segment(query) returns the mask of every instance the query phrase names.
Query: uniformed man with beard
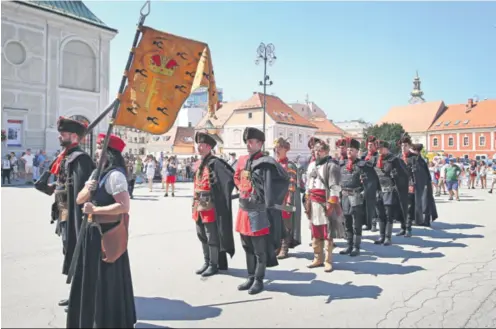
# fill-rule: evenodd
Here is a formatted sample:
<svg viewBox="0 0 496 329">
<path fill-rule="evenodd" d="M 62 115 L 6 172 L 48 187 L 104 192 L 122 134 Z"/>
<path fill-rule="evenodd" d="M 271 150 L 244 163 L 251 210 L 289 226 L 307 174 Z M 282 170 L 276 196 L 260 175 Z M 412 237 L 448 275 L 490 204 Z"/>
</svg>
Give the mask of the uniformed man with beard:
<svg viewBox="0 0 496 329">
<path fill-rule="evenodd" d="M 64 258 L 62 273 L 67 276 L 73 256 L 77 238 L 82 221 L 83 215 L 81 207 L 77 205 L 75 201 L 78 194 L 83 188 L 86 182 L 89 178 L 94 168 L 94 164 L 91 158 L 79 145 L 80 142 L 85 135 L 87 126 L 83 123 L 69 118 L 60 117 L 57 123 L 57 127 L 59 132 L 59 142 L 63 149 L 51 166 L 50 173 L 56 176 L 56 183 L 48 186 L 53 194 L 55 191 L 55 205 L 57 221 L 57 233 L 62 237 Z M 68 306 L 68 300 L 64 299 L 59 302 L 59 306 Z"/>
<path fill-rule="evenodd" d="M 378 139 L 377 144 L 379 153 L 374 167 L 379 179 L 381 188 L 377 193 L 377 212 L 379 219 L 379 226 L 380 238 L 373 243 L 378 244 L 383 244 L 387 246 L 392 244 L 392 231 L 394 218 L 396 218 L 396 213 L 401 212 L 405 217 L 408 204 L 408 175 L 403 165 L 401 165 L 400 160 L 389 151 L 389 143 Z"/>
<path fill-rule="evenodd" d="M 336 141 L 336 146 L 338 149 L 338 156 L 337 161 L 340 162 L 342 161 L 343 166 L 347 157 L 347 153 L 346 140 L 347 139 L 343 138 Z"/>
<path fill-rule="evenodd" d="M 241 156 L 238 161 L 234 176 L 234 180 L 239 190 L 239 206 L 236 224 L 236 230 L 241 236 L 241 242 L 246 254 L 248 277 L 244 283 L 238 286 L 238 290 L 243 291 L 248 290 L 248 294 L 257 294 L 263 291 L 264 287 L 263 283 L 266 267 L 278 266 L 278 262 L 275 251 L 280 248 L 283 232 L 281 210 L 275 209 L 277 205 L 281 206 L 287 193 L 289 184 L 289 176 L 282 166 L 271 157 L 264 155 L 261 150 L 265 139 L 265 133 L 255 128 L 247 127 L 243 134 L 243 140 L 246 145 L 249 155 Z"/>
<path fill-rule="evenodd" d="M 375 215 L 376 199 L 376 193 L 379 186 L 378 177 L 371 163 L 360 159 L 358 154 L 360 146 L 360 142 L 355 139 L 346 138 L 347 156 L 346 165 L 341 166 L 341 182 L 342 198 L 341 202 L 343 211 L 346 221 L 346 233 L 348 246 L 345 250 L 339 251 L 342 255 L 347 254 L 351 256 L 355 256 L 359 255 L 362 236 L 362 226 L 367 220 Z"/>
</svg>

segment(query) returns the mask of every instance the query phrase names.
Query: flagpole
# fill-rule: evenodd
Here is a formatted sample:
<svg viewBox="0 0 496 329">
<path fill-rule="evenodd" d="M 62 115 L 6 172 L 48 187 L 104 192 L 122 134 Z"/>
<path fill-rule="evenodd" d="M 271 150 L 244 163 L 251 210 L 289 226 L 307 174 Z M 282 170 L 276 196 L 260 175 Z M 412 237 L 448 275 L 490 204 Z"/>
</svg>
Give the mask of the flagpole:
<svg viewBox="0 0 496 329">
<path fill-rule="evenodd" d="M 111 117 L 107 131 L 107 133 L 102 146 L 102 155 L 100 158 L 97 168 L 96 174 L 91 178 L 99 180 L 103 169 L 103 165 L 106 159 L 105 155 L 107 150 L 110 136 L 113 130 L 115 120 L 120 106 L 122 94 L 126 88 L 128 70 L 131 68 L 135 50 L 141 33 L 141 29 L 146 19 L 150 12 L 150 0 L 147 0 L 140 10 L 140 17 L 137 26 L 136 32 L 126 66 L 122 78 L 117 97 L 113 104 L 113 108 Z M 67 277 L 67 283 L 70 284 L 75 273 L 76 267 L 81 251 L 83 241 L 85 237 L 86 227 L 88 224 L 88 215 L 85 215 L 80 228 L 73 256 L 71 262 Z M 95 191 L 91 191 L 91 198 L 93 197 Z"/>
</svg>

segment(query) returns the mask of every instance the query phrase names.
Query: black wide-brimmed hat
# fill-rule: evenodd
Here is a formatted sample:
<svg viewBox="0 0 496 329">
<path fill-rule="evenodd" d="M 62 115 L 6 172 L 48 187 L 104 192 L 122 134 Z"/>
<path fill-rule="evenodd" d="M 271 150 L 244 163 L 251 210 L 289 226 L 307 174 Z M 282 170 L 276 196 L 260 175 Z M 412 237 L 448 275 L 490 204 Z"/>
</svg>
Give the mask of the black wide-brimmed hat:
<svg viewBox="0 0 496 329">
<path fill-rule="evenodd" d="M 248 139 L 256 139 L 262 142 L 263 144 L 265 141 L 265 135 L 263 132 L 256 128 L 250 127 L 246 127 L 243 134 L 243 140 L 246 145 Z"/>
<path fill-rule="evenodd" d="M 204 132 L 197 132 L 195 136 L 195 141 L 197 144 L 202 143 L 208 144 L 209 145 L 213 148 L 215 147 L 217 143 L 215 139 L 209 134 Z"/>
<path fill-rule="evenodd" d="M 76 120 L 60 116 L 57 122 L 57 128 L 59 132 L 66 132 L 75 133 L 80 136 L 84 135 L 86 133 L 87 127 L 86 123 L 81 122 Z"/>
</svg>

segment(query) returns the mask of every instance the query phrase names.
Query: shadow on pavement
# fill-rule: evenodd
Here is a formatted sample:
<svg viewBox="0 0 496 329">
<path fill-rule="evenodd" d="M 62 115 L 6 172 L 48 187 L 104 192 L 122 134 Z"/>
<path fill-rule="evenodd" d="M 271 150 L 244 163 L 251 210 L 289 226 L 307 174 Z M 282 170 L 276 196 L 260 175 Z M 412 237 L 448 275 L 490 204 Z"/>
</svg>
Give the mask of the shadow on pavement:
<svg viewBox="0 0 496 329">
<path fill-rule="evenodd" d="M 409 265 L 395 264 L 375 262 L 366 261 L 356 262 L 335 262 L 333 266 L 335 271 L 351 271 L 357 274 L 365 274 L 377 276 L 380 275 L 401 275 L 410 274 L 419 271 L 425 270 L 423 267 L 414 265 L 410 266 Z"/>
<path fill-rule="evenodd" d="M 221 314 L 222 310 L 216 307 L 202 306 L 197 306 L 199 307 L 192 306 L 181 300 L 175 300 L 158 297 L 135 297 L 135 302 L 138 320 L 146 320 L 155 321 L 166 320 L 197 321 L 217 317 Z"/>
<path fill-rule="evenodd" d="M 432 229 L 448 230 L 455 229 L 469 229 L 485 227 L 483 225 L 473 224 L 460 223 L 458 224 L 453 224 L 442 222 L 441 222 L 436 221 L 431 224 Z"/>
<path fill-rule="evenodd" d="M 422 239 L 417 236 L 417 232 L 414 230 L 413 232 L 414 236 L 408 238 L 402 237 L 397 237 L 394 242 L 400 245 L 408 245 L 415 246 L 421 248 L 427 248 L 431 250 L 434 250 L 438 248 L 453 247 L 464 248 L 468 246 L 464 243 L 448 242 L 440 241 L 426 240 Z M 424 235 L 428 236 L 427 234 Z"/>
<path fill-rule="evenodd" d="M 401 243 L 399 237 L 395 239 L 393 237 L 393 245 L 388 246 L 378 245 L 371 243 L 366 242 L 362 242 L 362 249 L 365 249 L 367 251 L 362 252 L 357 258 L 361 256 L 377 256 L 378 259 L 385 258 L 403 258 L 402 264 L 411 259 L 441 258 L 445 255 L 439 252 L 432 252 L 428 253 L 420 251 L 414 251 L 406 250 L 400 246 L 395 243 Z"/>
<path fill-rule="evenodd" d="M 309 283 L 284 284 L 278 283 L 272 283 L 265 286 L 267 291 L 286 293 L 293 296 L 306 297 L 328 296 L 326 303 L 329 303 L 334 300 L 355 299 L 364 298 L 377 299 L 380 295 L 383 289 L 377 286 L 360 286 L 354 285 L 349 282 L 343 285 L 326 282 L 318 280 L 315 280 Z"/>
<path fill-rule="evenodd" d="M 478 234 L 451 233 L 443 230 L 433 229 L 431 230 L 424 230 L 416 232 L 415 231 L 415 236 L 422 236 L 429 237 L 435 239 L 451 239 L 454 241 L 459 239 L 480 238 L 484 238 L 484 235 Z"/>
<path fill-rule="evenodd" d="M 135 324 L 135 328 L 168 328 L 172 328 L 170 327 L 164 326 L 151 324 L 149 323 L 142 322 L 138 322 Z"/>
<path fill-rule="evenodd" d="M 317 274 L 311 273 L 298 272 L 297 273 L 298 269 L 290 270 L 273 270 L 267 269 L 265 277 L 266 280 L 275 281 L 306 281 L 308 282 L 315 279 Z M 245 278 L 248 276 L 246 269 L 241 269 L 233 268 L 225 272 L 225 275 L 229 275 L 234 277 Z"/>
</svg>

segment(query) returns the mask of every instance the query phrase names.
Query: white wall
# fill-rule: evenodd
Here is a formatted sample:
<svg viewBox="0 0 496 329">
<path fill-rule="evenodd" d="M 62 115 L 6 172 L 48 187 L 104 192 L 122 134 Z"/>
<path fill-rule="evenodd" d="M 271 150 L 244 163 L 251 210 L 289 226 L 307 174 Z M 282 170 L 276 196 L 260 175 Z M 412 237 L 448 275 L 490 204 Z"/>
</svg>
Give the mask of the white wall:
<svg viewBox="0 0 496 329">
<path fill-rule="evenodd" d="M 173 126 L 177 126 L 188 127 L 190 122 L 191 122 L 191 126 L 194 127 L 200 122 L 206 112 L 206 109 L 202 107 L 199 107 L 195 108 L 183 108 L 179 111 L 178 116 Z"/>
<path fill-rule="evenodd" d="M 109 59 L 110 41 L 116 35 L 111 32 L 61 16 L 12 2 L 2 2 L 2 129 L 7 129 L 7 119 L 23 119 L 22 147 L 10 147 L 9 151 L 21 152 L 28 148 L 37 149 L 44 148 L 50 155 L 60 148 L 57 137 L 56 123 L 59 116 L 82 115 L 91 121 L 109 104 Z M 85 44 L 94 56 L 94 91 L 88 91 L 69 89 L 62 86 L 62 77 L 80 77 L 79 72 L 84 72 L 88 63 L 64 60 L 64 47 L 72 41 Z M 6 51 L 6 46 L 16 42 L 20 43 L 25 52 L 25 61 L 19 64 L 13 63 Z M 96 132 L 104 131 L 108 122 L 103 122 L 97 127 Z M 72 74 L 67 75 L 67 70 L 73 70 Z"/>
</svg>

